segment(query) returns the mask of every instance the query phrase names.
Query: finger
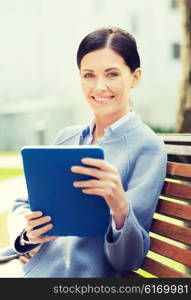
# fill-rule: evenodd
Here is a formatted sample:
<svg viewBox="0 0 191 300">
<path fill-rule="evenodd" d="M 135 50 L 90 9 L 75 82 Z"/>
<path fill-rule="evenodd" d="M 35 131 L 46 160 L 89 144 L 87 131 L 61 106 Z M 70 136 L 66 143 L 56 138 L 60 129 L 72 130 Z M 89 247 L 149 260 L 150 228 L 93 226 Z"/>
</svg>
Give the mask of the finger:
<svg viewBox="0 0 191 300">
<path fill-rule="evenodd" d="M 109 181 L 97 180 L 89 180 L 85 181 L 79 181 L 73 182 L 73 184 L 75 187 L 84 188 L 104 188 L 109 186 L 113 186 L 113 183 Z"/>
<path fill-rule="evenodd" d="M 86 194 L 90 194 L 102 196 L 103 198 L 104 194 L 104 189 L 100 188 L 94 188 L 90 189 L 82 189 L 82 192 Z"/>
<path fill-rule="evenodd" d="M 46 225 L 38 229 L 35 229 L 31 231 L 31 233 L 32 235 L 37 237 L 38 236 L 39 236 L 53 228 L 53 225 L 51 224 L 47 224 L 49 225 Z"/>
<path fill-rule="evenodd" d="M 36 237 L 32 236 L 29 240 L 31 243 L 36 244 L 47 242 L 54 240 L 59 237 L 55 236 L 57 237 L 53 236 L 46 236 Z"/>
<path fill-rule="evenodd" d="M 43 236 L 39 238 L 41 241 L 41 242 L 45 242 L 52 241 L 58 238 L 58 236 Z"/>
<path fill-rule="evenodd" d="M 42 243 L 41 239 L 37 237 L 32 236 L 30 237 L 27 235 L 29 242 L 33 244 L 37 244 Z"/>
<path fill-rule="evenodd" d="M 84 164 L 96 167 L 102 170 L 103 171 L 111 171 L 116 172 L 117 170 L 116 168 L 104 160 L 102 159 L 89 158 L 88 156 L 88 158 L 84 158 L 81 160 L 83 164 Z"/>
<path fill-rule="evenodd" d="M 32 219 L 37 218 L 42 216 L 44 214 L 40 211 L 32 211 L 34 212 L 29 212 L 25 214 L 25 218 L 29 220 L 30 219 Z"/>
<path fill-rule="evenodd" d="M 46 216 L 41 218 L 36 219 L 28 220 L 28 226 L 32 228 L 33 228 L 40 225 L 47 223 L 51 221 L 51 217 L 50 216 Z"/>
<path fill-rule="evenodd" d="M 71 171 L 75 173 L 87 175 L 100 179 L 105 178 L 106 174 L 103 172 L 99 170 L 94 168 L 89 168 L 88 166 L 88 168 L 80 166 L 72 166 L 71 169 Z"/>
</svg>

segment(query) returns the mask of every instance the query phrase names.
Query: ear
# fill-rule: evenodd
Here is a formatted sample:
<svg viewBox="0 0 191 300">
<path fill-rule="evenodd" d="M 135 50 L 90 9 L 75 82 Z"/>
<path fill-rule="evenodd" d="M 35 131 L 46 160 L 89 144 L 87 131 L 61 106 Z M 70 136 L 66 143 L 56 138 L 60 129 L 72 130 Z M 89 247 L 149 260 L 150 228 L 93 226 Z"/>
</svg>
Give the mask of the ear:
<svg viewBox="0 0 191 300">
<path fill-rule="evenodd" d="M 137 84 L 138 83 L 141 76 L 142 72 L 141 68 L 137 68 L 133 73 L 132 75 L 133 75 L 132 83 L 131 87 L 134 88 Z"/>
</svg>

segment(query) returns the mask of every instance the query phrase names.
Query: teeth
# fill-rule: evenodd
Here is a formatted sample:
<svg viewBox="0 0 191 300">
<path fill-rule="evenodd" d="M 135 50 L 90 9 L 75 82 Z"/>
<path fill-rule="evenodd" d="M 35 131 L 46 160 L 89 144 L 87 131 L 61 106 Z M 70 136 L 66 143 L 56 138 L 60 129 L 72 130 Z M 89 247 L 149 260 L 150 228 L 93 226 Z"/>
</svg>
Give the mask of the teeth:
<svg viewBox="0 0 191 300">
<path fill-rule="evenodd" d="M 108 97 L 106 98 L 102 97 L 98 98 L 94 97 L 95 100 L 101 102 L 107 101 L 113 97 Z"/>
<path fill-rule="evenodd" d="M 104 101 L 108 100 L 108 98 L 94 98 L 98 101 Z"/>
</svg>

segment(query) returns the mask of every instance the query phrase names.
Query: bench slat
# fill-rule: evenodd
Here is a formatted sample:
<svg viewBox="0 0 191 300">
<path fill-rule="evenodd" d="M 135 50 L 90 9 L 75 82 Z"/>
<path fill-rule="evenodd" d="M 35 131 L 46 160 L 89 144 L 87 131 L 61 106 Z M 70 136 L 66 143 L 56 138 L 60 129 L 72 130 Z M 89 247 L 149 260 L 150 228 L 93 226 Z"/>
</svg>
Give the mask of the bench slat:
<svg viewBox="0 0 191 300">
<path fill-rule="evenodd" d="M 191 145 L 191 134 L 189 133 L 165 133 L 167 134 L 161 133 L 156 134 L 166 143 L 177 143 L 182 144 L 187 143 Z"/>
<path fill-rule="evenodd" d="M 155 219 L 153 219 L 153 221 L 152 226 L 150 231 L 154 233 L 156 233 L 163 236 L 185 244 L 190 246 L 191 244 L 191 229 L 176 225 L 163 221 Z"/>
<path fill-rule="evenodd" d="M 158 239 L 151 237 L 151 243 L 150 250 L 154 252 L 164 256 L 168 258 L 172 259 L 185 265 L 186 266 L 191 267 L 191 250 L 189 250 L 183 249 L 174 245 L 170 244 L 167 243 Z"/>
<path fill-rule="evenodd" d="M 141 265 L 141 269 L 146 271 L 158 277 L 163 278 L 190 278 L 190 276 L 186 274 L 182 273 L 164 265 L 163 264 L 156 261 L 150 258 L 146 257 L 142 266 Z"/>
<path fill-rule="evenodd" d="M 170 196 L 178 198 L 182 198 L 186 199 L 191 200 L 191 185 L 179 183 L 169 182 L 165 181 L 161 194 L 163 195 Z"/>
<path fill-rule="evenodd" d="M 164 141 L 168 155 L 167 174 L 166 173 L 167 178 L 178 179 L 183 180 L 187 182 L 191 182 L 191 134 L 180 134 L 177 133 L 173 134 L 158 134 L 160 138 Z M 184 249 L 154 237 L 151 237 L 151 245 L 150 250 L 154 253 L 158 254 L 182 264 L 187 268 L 191 267 L 191 250 Z M 163 221 L 154 218 L 151 228 L 151 232 L 161 235 L 161 237 L 166 237 L 190 246 L 191 244 L 191 228 L 180 226 Z M 160 199 L 156 212 L 160 214 L 182 220 L 186 222 L 191 221 L 191 205 L 176 203 L 168 200 Z M 182 273 L 171 268 L 160 262 L 160 259 L 153 259 L 146 257 L 141 268 L 142 269 L 160 278 L 191 278 L 191 276 L 186 274 L 186 270 Z M 183 201 L 186 200 L 191 200 L 191 185 L 184 183 L 180 183 L 170 182 L 166 180 L 160 195 L 172 198 L 176 198 Z M 127 277 L 136 277 L 141 276 L 133 272 L 128 272 L 124 275 Z"/>
<path fill-rule="evenodd" d="M 191 205 L 189 205 L 181 204 L 166 200 L 160 199 L 156 210 L 157 213 L 163 214 L 167 216 L 176 217 L 179 219 L 187 221 L 191 221 Z"/>
<path fill-rule="evenodd" d="M 128 271 L 124 273 L 123 276 L 123 277 L 128 278 L 128 277 L 131 278 L 143 278 L 145 277 L 135 272 L 131 271 Z"/>
<path fill-rule="evenodd" d="M 173 176 L 187 177 L 188 177 L 189 180 L 191 176 L 191 164 L 181 163 L 172 162 L 168 162 L 167 165 L 167 174 Z"/>
<path fill-rule="evenodd" d="M 165 146 L 167 153 L 173 155 L 171 154 L 176 155 L 184 155 L 191 156 L 191 146 L 179 145 L 169 144 L 165 144 Z"/>
</svg>

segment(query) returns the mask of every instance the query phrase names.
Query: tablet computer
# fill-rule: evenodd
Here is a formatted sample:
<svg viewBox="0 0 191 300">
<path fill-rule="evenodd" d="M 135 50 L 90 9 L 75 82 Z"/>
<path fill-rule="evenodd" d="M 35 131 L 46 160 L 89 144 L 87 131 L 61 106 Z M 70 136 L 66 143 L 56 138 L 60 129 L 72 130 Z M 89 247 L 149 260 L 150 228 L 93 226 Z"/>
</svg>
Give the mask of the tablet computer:
<svg viewBox="0 0 191 300">
<path fill-rule="evenodd" d="M 103 236 L 106 232 L 109 224 L 109 220 L 110 210 L 103 197 L 95 195 L 84 194 L 81 189 L 73 186 L 73 181 L 87 180 L 92 178 L 91 176 L 74 173 L 70 170 L 73 165 L 83 165 L 81 159 L 85 157 L 104 159 L 104 152 L 101 147 L 93 145 L 81 145 L 77 146 L 26 146 L 21 149 L 21 153 L 23 161 L 23 165 L 31 211 L 42 211 L 45 216 L 51 216 L 52 220 L 53 228 L 44 235 L 70 236 L 89 237 Z"/>
</svg>

